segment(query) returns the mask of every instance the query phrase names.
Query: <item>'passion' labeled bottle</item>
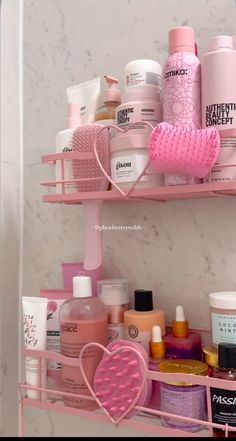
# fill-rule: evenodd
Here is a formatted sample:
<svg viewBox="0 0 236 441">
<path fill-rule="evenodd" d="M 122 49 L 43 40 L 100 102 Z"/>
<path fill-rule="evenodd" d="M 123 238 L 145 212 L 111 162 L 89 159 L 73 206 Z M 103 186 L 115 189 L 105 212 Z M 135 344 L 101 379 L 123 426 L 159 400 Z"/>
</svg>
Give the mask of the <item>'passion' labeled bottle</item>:
<svg viewBox="0 0 236 441">
<path fill-rule="evenodd" d="M 228 424 L 229 428 L 228 437 L 236 437 L 236 431 L 230 431 L 230 426 L 235 427 L 236 429 L 236 382 L 235 385 L 235 389 L 231 390 L 215 388 L 211 388 L 212 422 L 220 424 Z M 225 380 L 236 381 L 236 345 L 231 343 L 222 343 L 219 344 L 218 349 L 219 365 L 212 370 L 212 377 L 213 377 Z M 224 430 L 214 428 L 214 437 L 224 437 Z"/>
</svg>

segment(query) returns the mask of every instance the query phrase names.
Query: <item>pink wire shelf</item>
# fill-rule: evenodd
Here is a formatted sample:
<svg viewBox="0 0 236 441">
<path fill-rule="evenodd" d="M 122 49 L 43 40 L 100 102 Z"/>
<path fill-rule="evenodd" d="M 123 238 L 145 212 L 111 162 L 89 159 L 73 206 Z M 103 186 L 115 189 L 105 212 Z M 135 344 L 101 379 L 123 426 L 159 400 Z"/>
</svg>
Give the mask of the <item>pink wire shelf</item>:
<svg viewBox="0 0 236 441">
<path fill-rule="evenodd" d="M 142 176 L 154 174 L 146 171 L 150 164 L 148 163 L 143 172 L 129 189 L 121 189 L 91 192 L 81 192 L 69 193 L 65 184 L 75 184 L 81 182 L 86 182 L 86 179 L 75 179 L 67 180 L 63 179 L 64 175 L 64 162 L 67 160 L 76 160 L 95 159 L 96 156 L 94 152 L 88 153 L 68 152 L 62 153 L 46 155 L 42 157 L 42 163 L 55 165 L 57 161 L 61 161 L 61 179 L 42 182 L 41 185 L 51 188 L 60 187 L 60 192 L 55 193 L 50 193 L 43 195 L 43 201 L 49 203 L 80 204 L 87 200 L 100 200 L 112 202 L 131 201 L 131 200 L 148 201 L 152 200 L 157 201 L 164 202 L 172 200 L 227 196 L 236 196 L 236 181 L 212 182 L 203 183 L 191 185 L 185 185 L 167 186 L 148 188 L 136 188 Z M 235 168 L 236 164 L 219 164 L 213 168 Z M 103 180 L 103 176 L 93 177 L 94 181 Z M 91 181 L 91 177 L 87 180 Z"/>
<path fill-rule="evenodd" d="M 156 372 L 147 369 L 147 378 L 165 382 L 179 382 L 180 381 L 206 387 L 207 413 L 207 419 L 202 420 L 176 415 L 133 404 L 130 410 L 135 409 L 139 412 L 130 418 L 126 417 L 122 418 L 117 425 L 131 428 L 155 435 L 171 436 L 178 437 L 195 437 L 212 436 L 213 428 L 223 429 L 225 437 L 228 437 L 229 430 L 236 433 L 236 427 L 232 427 L 227 424 L 218 424 L 212 422 L 210 387 L 236 391 L 236 386 L 234 381 L 223 380 L 206 376 L 176 373 L 175 374 Z M 37 387 L 30 386 L 25 383 L 19 383 L 19 436 L 24 436 L 24 410 L 26 406 L 55 411 L 61 413 L 81 416 L 92 420 L 114 424 L 106 413 L 94 394 L 88 395 L 70 393 L 60 390 L 48 389 L 38 381 L 41 386 Z M 82 363 L 81 358 L 69 358 L 55 352 L 24 349 L 23 352 L 24 357 L 34 357 L 39 359 L 39 366 L 45 366 L 45 360 L 53 360 L 67 365 L 81 367 Z M 67 406 L 63 404 L 62 396 L 97 401 L 100 409 L 92 411 Z M 160 416 L 169 417 L 178 421 L 198 424 L 203 428 L 198 432 L 193 432 L 186 430 L 162 426 L 160 422 Z M 40 392 L 40 395 L 45 397 L 48 392 L 50 396 L 55 395 L 55 400 L 51 399 L 35 399 L 27 398 L 27 390 L 32 390 Z M 99 346 L 105 350 L 100 344 Z"/>
</svg>

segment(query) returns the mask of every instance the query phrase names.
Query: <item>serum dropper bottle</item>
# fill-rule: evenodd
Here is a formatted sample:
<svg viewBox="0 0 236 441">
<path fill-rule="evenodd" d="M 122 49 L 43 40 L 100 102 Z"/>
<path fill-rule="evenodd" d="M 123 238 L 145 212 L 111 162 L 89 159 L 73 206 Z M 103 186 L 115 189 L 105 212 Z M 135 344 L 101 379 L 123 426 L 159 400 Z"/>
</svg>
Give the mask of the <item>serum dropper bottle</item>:
<svg viewBox="0 0 236 441">
<path fill-rule="evenodd" d="M 150 342 L 150 351 L 151 357 L 149 363 L 149 369 L 153 371 L 159 371 L 159 365 L 165 358 L 165 346 L 161 334 L 161 330 L 160 326 L 156 325 L 152 329 L 152 338 Z M 150 400 L 148 407 L 156 410 L 160 410 L 160 382 L 156 380 L 152 380 L 152 392 Z"/>
<path fill-rule="evenodd" d="M 180 304 L 176 308 L 176 315 L 175 320 L 172 321 L 172 332 L 168 334 L 164 337 L 164 341 L 166 346 L 166 354 L 167 358 L 189 359 L 202 360 L 202 356 L 201 335 L 197 333 L 189 332 L 189 324 L 185 317 L 184 309 Z"/>
</svg>

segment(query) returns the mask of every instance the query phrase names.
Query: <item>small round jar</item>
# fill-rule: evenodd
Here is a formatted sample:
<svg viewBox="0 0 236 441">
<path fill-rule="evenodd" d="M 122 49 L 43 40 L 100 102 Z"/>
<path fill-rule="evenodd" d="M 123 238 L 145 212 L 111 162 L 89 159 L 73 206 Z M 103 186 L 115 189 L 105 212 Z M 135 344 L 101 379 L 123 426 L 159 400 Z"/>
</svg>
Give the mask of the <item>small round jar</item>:
<svg viewBox="0 0 236 441">
<path fill-rule="evenodd" d="M 135 86 L 140 85 L 146 85 L 151 84 L 157 87 L 161 91 L 161 82 L 162 68 L 160 64 L 156 61 L 151 59 L 137 59 L 129 62 L 125 67 L 125 86 L 126 88 Z"/>
<path fill-rule="evenodd" d="M 124 337 L 124 314 L 129 308 L 129 298 L 128 281 L 125 279 L 106 279 L 98 281 L 98 295 L 99 297 L 107 307 L 108 315 L 108 341 L 110 342 L 118 338 L 123 339 Z"/>
<path fill-rule="evenodd" d="M 202 420 L 205 420 L 206 408 L 206 391 L 205 386 L 195 385 L 191 383 L 181 382 L 172 382 L 170 374 L 170 382 L 160 382 L 161 398 L 161 411 L 176 415 Z M 159 371 L 167 373 L 185 373 L 199 375 L 207 375 L 208 367 L 205 363 L 194 360 L 172 359 L 174 360 L 165 360 L 159 364 Z M 195 432 L 202 429 L 201 423 L 193 423 L 186 421 L 162 416 L 161 421 L 162 425 L 168 427 L 181 429 Z"/>
<path fill-rule="evenodd" d="M 213 369 L 218 365 L 218 349 L 212 346 L 203 346 L 202 350 L 203 354 L 203 360 L 208 366 L 208 375 L 211 376 L 212 376 Z"/>
<path fill-rule="evenodd" d="M 122 102 L 116 109 L 115 116 L 116 114 L 116 123 L 120 128 L 125 129 L 131 125 L 138 122 L 147 121 L 151 123 L 154 127 L 158 124 L 163 121 L 162 105 L 160 101 L 160 95 L 159 91 L 156 86 L 150 85 L 142 86 L 144 85 L 134 86 L 135 87 L 128 88 L 122 96 Z M 144 130 L 149 133 L 151 130 L 147 125 L 143 124 L 144 125 L 139 124 L 132 127 L 132 130 L 136 130 L 136 127 L 140 130 Z"/>
<path fill-rule="evenodd" d="M 130 188 L 142 172 L 149 161 L 148 150 L 148 144 L 149 134 L 138 131 L 139 133 L 128 132 L 124 134 L 120 134 L 110 141 L 111 162 L 111 179 L 121 188 Z M 162 174 L 158 174 L 150 165 L 148 172 L 152 174 L 142 176 L 142 177 L 136 185 L 135 188 L 148 188 L 162 186 L 164 182 L 164 178 Z"/>
<path fill-rule="evenodd" d="M 209 304 L 210 308 L 211 324 L 212 340 L 213 346 L 217 347 L 219 343 L 231 343 L 236 344 L 236 292 L 232 291 L 228 291 L 224 292 L 216 292 L 209 294 Z"/>
</svg>

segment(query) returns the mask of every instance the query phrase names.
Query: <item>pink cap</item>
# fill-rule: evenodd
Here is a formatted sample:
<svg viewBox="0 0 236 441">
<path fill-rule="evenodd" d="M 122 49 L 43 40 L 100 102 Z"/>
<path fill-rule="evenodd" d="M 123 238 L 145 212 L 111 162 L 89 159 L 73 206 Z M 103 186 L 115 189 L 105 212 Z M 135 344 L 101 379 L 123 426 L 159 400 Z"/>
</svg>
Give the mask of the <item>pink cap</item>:
<svg viewBox="0 0 236 441">
<path fill-rule="evenodd" d="M 225 48 L 233 49 L 233 40 L 232 36 L 222 35 L 214 37 L 210 40 L 209 48 L 211 52 L 218 49 Z"/>
<path fill-rule="evenodd" d="M 104 103 L 109 102 L 116 102 L 121 103 L 121 94 L 120 90 L 116 88 L 116 84 L 117 85 L 119 81 L 115 78 L 107 75 L 103 75 L 106 80 L 108 84 L 108 89 L 105 90 L 104 97 Z"/>
<path fill-rule="evenodd" d="M 73 103 L 69 103 L 68 106 L 67 126 L 67 129 L 74 129 L 82 125 L 80 114 L 80 105 L 78 104 Z"/>
<path fill-rule="evenodd" d="M 170 55 L 177 52 L 190 52 L 195 53 L 195 36 L 194 29 L 190 27 L 186 26 L 181 26 L 171 29 L 169 32 L 169 51 Z"/>
</svg>

